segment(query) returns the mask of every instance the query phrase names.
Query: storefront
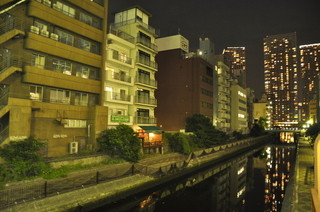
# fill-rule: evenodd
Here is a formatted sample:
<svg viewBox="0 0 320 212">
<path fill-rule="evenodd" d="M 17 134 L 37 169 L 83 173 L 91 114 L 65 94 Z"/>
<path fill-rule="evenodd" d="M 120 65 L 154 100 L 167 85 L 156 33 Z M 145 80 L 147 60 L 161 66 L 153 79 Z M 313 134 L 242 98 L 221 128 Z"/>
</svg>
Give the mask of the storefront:
<svg viewBox="0 0 320 212">
<path fill-rule="evenodd" d="M 143 152 L 146 153 L 162 153 L 162 139 L 163 131 L 155 126 L 139 126 L 140 129 L 138 129 L 138 138 L 140 138 L 142 143 Z"/>
</svg>

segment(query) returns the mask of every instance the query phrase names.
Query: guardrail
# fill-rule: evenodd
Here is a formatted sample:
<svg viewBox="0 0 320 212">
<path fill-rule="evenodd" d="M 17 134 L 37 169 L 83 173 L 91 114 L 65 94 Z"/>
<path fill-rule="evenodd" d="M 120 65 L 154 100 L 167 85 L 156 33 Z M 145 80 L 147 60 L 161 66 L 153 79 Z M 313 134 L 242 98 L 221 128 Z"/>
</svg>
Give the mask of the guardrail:
<svg viewBox="0 0 320 212">
<path fill-rule="evenodd" d="M 178 161 L 165 165 L 154 167 L 157 162 L 157 159 L 153 165 L 135 164 L 127 163 L 105 168 L 98 171 L 88 171 L 79 175 L 75 175 L 64 178 L 31 183 L 28 185 L 23 185 L 5 189 L 0 191 L 0 209 L 1 209 L 13 206 L 17 204 L 44 198 L 84 188 L 90 186 L 120 178 L 137 174 L 145 175 L 157 178 L 161 178 L 165 176 L 171 175 L 186 169 L 193 158 L 213 154 L 217 152 L 236 147 L 245 146 L 250 146 L 250 143 L 257 143 L 267 139 L 264 135 L 263 137 L 248 139 L 237 141 L 190 153 L 189 157 L 183 157 Z"/>
</svg>

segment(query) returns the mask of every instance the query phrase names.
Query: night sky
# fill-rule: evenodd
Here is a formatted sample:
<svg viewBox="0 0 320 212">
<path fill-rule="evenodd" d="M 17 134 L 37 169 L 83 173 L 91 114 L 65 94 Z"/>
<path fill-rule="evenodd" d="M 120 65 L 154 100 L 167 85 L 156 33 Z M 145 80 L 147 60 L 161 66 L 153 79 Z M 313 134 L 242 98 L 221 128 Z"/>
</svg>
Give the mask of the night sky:
<svg viewBox="0 0 320 212">
<path fill-rule="evenodd" d="M 160 30 L 160 37 L 176 35 L 180 28 L 180 34 L 187 38 L 190 44 L 190 51 L 196 50 L 199 45 L 199 38 L 208 37 L 214 42 L 216 54 L 221 54 L 223 49 L 228 46 L 242 46 L 246 47 L 247 65 L 247 86 L 254 89 L 258 98 L 263 90 L 263 38 L 267 35 L 296 32 L 299 45 L 315 43 L 320 43 L 320 13 L 315 0 L 209 0 L 109 0 L 109 22 L 113 22 L 113 13 L 119 11 L 123 10 L 135 5 L 139 5 L 147 11 L 152 14 L 149 24 L 153 27 Z"/>
</svg>

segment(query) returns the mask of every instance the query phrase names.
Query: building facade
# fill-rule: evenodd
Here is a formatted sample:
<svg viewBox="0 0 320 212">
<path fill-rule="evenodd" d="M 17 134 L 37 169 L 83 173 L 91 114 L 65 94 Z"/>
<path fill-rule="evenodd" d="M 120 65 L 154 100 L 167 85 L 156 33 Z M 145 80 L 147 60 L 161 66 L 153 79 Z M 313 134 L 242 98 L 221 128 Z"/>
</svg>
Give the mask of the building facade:
<svg viewBox="0 0 320 212">
<path fill-rule="evenodd" d="M 33 136 L 47 143 L 46 156 L 51 157 L 96 148 L 96 138 L 101 130 L 106 130 L 107 120 L 107 109 L 103 106 L 104 98 L 103 94 L 105 73 L 101 68 L 105 63 L 105 57 L 104 48 L 106 40 L 106 32 L 108 0 L 85 0 L 81 1 L 71 0 L 41 0 L 21 1 L 8 0 L 0 2 L 0 85 L 1 89 L 0 130 L 0 146 L 14 140 L 21 140 Z"/>
<path fill-rule="evenodd" d="M 157 88 L 157 83 L 155 79 L 155 74 L 159 68 L 155 61 L 155 57 L 157 54 L 157 47 L 155 43 L 155 39 L 158 35 L 159 32 L 154 28 L 149 25 L 150 14 L 140 7 L 134 7 L 123 11 L 115 13 L 115 20 L 111 27 L 119 32 L 124 32 L 119 34 L 124 35 L 125 32 L 132 42 L 128 41 L 126 45 L 121 47 L 113 41 L 116 38 L 110 39 L 109 50 L 113 57 L 117 57 L 121 64 L 116 64 L 113 68 L 107 67 L 107 72 L 115 73 L 115 75 L 119 75 L 121 83 L 118 81 L 106 86 L 106 95 L 111 97 L 113 100 L 119 97 L 122 102 L 115 103 L 112 99 L 107 100 L 106 104 L 111 106 L 110 111 L 115 118 L 118 115 L 122 115 L 129 116 L 130 120 L 129 124 L 136 130 L 142 125 L 151 126 L 156 126 L 157 122 L 154 111 L 157 105 L 157 101 L 155 97 L 155 91 Z M 127 82 L 123 83 L 122 79 L 126 79 Z"/>
<path fill-rule="evenodd" d="M 248 122 L 247 101 L 247 94 L 246 90 L 237 83 L 237 80 L 234 80 L 231 85 L 231 128 L 232 132 L 235 131 L 239 132 L 243 134 L 247 134 L 249 131 L 248 126 Z"/>
<path fill-rule="evenodd" d="M 229 67 L 223 62 L 223 55 L 217 55 L 215 56 L 216 64 L 216 69 L 218 76 L 218 102 L 217 125 L 216 125 L 219 130 L 226 132 L 226 133 L 231 132 L 231 83 L 232 79 L 230 73 Z"/>
<path fill-rule="evenodd" d="M 245 47 L 226 47 L 228 48 L 224 49 L 222 54 L 224 55 L 225 63 L 230 69 L 230 74 L 231 72 L 233 78 L 238 80 L 239 85 L 240 85 L 245 88 L 246 86 L 246 60 Z"/>
<path fill-rule="evenodd" d="M 185 119 L 195 114 L 202 114 L 211 119 L 213 118 L 213 107 L 214 101 L 213 92 L 213 82 L 214 72 L 212 64 L 196 54 L 188 53 L 189 41 L 179 34 L 174 36 L 166 37 L 157 39 L 157 44 L 159 48 L 159 53 L 157 56 L 157 61 L 159 65 L 159 70 L 157 73 L 158 89 L 156 94 L 158 102 L 158 105 L 156 111 L 160 128 L 166 131 L 179 131 L 185 129 Z"/>
<path fill-rule="evenodd" d="M 319 82 L 320 64 L 320 43 L 314 43 L 316 44 L 301 45 L 299 46 L 300 56 L 301 78 L 300 76 L 301 84 L 301 89 L 302 93 L 301 100 L 302 100 L 301 105 L 301 122 L 307 122 L 310 116 L 309 103 L 315 97 L 319 96 L 319 87 L 318 80 Z M 314 120 L 315 115 L 312 115 Z"/>
<path fill-rule="evenodd" d="M 297 127 L 300 118 L 298 88 L 298 52 L 296 38 L 296 33 L 286 33 L 288 34 L 283 34 L 267 36 L 264 39 L 264 67 L 265 91 L 273 109 L 272 120 L 271 126 L 288 127 Z"/>
</svg>

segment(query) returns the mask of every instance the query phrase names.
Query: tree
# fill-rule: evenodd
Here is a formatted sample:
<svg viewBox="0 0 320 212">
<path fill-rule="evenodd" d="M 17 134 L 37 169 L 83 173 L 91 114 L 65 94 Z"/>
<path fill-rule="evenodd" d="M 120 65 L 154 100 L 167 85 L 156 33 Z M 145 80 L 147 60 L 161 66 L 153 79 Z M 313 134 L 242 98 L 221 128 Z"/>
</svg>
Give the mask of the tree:
<svg viewBox="0 0 320 212">
<path fill-rule="evenodd" d="M 319 133 L 320 131 L 320 123 L 316 123 L 312 125 L 307 129 L 306 134 L 306 135 L 311 137 L 313 142 L 314 142 L 314 141 Z"/>
<path fill-rule="evenodd" d="M 2 180 L 17 180 L 36 176 L 41 175 L 43 171 L 47 169 L 47 165 L 45 164 L 44 159 L 39 152 L 45 143 L 38 141 L 35 137 L 30 137 L 22 141 L 12 141 L 8 144 L 4 145 L 0 150 L 0 156 L 4 159 L 6 163 L 2 167 L 3 170 L 1 174 L 3 178 Z"/>
<path fill-rule="evenodd" d="M 200 148 L 205 148 L 210 147 L 216 144 L 222 143 L 228 139 L 228 136 L 223 132 L 219 130 L 215 129 L 210 119 L 201 114 L 195 114 L 191 117 L 186 118 L 186 131 L 188 132 L 192 132 L 195 134 L 194 141 Z"/>
<path fill-rule="evenodd" d="M 133 130 L 132 128 L 126 125 L 118 125 L 116 128 L 112 129 L 108 129 L 102 132 L 102 136 L 97 139 L 98 143 L 100 143 L 101 147 L 101 149 L 111 156 L 118 156 L 130 162 L 137 162 L 141 157 L 140 151 L 141 149 L 141 143 L 137 136 L 137 135 Z"/>
</svg>

